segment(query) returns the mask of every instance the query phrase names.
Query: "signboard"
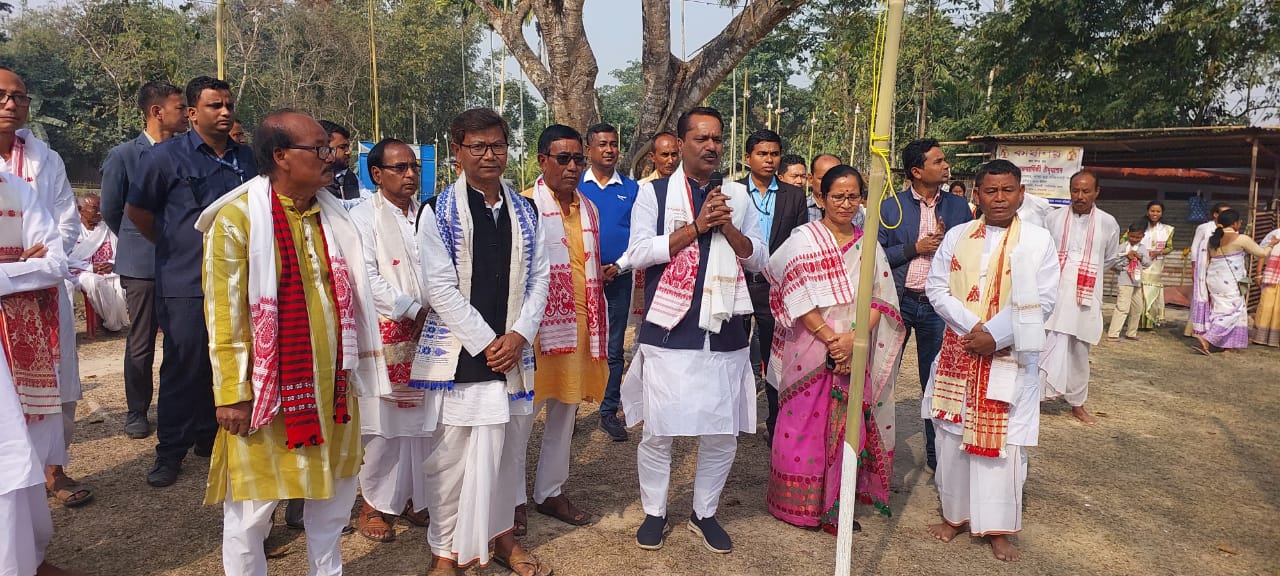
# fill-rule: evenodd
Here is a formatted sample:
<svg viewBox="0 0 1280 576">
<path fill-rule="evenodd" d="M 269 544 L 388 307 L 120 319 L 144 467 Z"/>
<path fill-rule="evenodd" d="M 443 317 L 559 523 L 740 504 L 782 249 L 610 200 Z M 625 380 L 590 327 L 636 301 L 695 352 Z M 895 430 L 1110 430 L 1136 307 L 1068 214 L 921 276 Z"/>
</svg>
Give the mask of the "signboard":
<svg viewBox="0 0 1280 576">
<path fill-rule="evenodd" d="M 1043 146 L 1001 145 L 997 147 L 996 158 L 1010 161 L 1022 170 L 1022 181 L 1027 193 L 1034 194 L 1048 200 L 1051 204 L 1060 205 L 1070 204 L 1070 177 L 1083 168 L 1083 148 L 1076 146 Z"/>
<path fill-rule="evenodd" d="M 408 144 L 421 163 L 420 184 L 420 201 L 424 201 L 435 195 L 436 175 L 436 164 L 435 147 L 431 145 L 424 145 Z M 361 189 L 372 192 L 374 187 L 369 171 L 367 157 L 375 143 L 361 141 L 359 145 L 358 174 Z"/>
</svg>

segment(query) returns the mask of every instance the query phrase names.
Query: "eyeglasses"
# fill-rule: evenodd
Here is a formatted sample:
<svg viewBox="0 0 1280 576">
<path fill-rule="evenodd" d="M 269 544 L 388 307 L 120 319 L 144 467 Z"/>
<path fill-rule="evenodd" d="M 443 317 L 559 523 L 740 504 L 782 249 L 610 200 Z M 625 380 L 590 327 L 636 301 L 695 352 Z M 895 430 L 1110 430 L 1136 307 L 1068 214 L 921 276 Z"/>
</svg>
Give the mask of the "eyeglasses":
<svg viewBox="0 0 1280 576">
<path fill-rule="evenodd" d="M 473 157 L 484 157 L 486 153 L 491 152 L 496 156 L 504 156 L 507 154 L 508 142 L 496 142 L 489 144 L 482 143 L 466 144 L 459 145 L 461 147 L 467 149 Z"/>
<path fill-rule="evenodd" d="M 587 158 L 582 154 L 578 154 L 560 153 L 549 157 L 554 159 L 560 166 L 567 166 L 571 160 L 578 166 L 587 166 Z"/>
<path fill-rule="evenodd" d="M 407 172 L 411 169 L 420 174 L 422 170 L 421 166 L 415 162 L 404 162 L 391 165 L 379 165 L 378 167 L 384 170 L 397 174 L 403 174 Z"/>
<path fill-rule="evenodd" d="M 334 148 L 327 146 L 314 146 L 292 145 L 282 146 L 287 149 L 308 150 L 313 150 L 321 161 L 326 160 L 333 156 Z"/>
<path fill-rule="evenodd" d="M 32 99 L 32 97 L 26 94 L 20 93 L 13 93 L 0 91 L 0 106 L 2 106 L 10 101 L 14 102 L 15 105 L 21 107 L 30 106 Z"/>
<path fill-rule="evenodd" d="M 861 200 L 861 195 L 850 195 L 848 196 L 827 196 L 826 201 L 833 205 L 844 205 L 842 204 L 857 205 Z"/>
</svg>

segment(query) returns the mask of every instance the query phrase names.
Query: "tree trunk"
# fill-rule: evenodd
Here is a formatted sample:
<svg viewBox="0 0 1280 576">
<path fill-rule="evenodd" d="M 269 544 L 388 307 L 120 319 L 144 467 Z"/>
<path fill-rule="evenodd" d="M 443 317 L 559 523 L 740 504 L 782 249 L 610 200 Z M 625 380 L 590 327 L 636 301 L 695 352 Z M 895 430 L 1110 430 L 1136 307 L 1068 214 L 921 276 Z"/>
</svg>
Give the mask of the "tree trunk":
<svg viewBox="0 0 1280 576">
<path fill-rule="evenodd" d="M 686 62 L 671 53 L 670 0 L 641 0 L 644 45 L 642 59 L 644 94 L 629 148 L 622 165 L 629 171 L 649 148 L 652 137 L 661 130 L 674 129 L 679 113 L 693 107 L 710 95 L 738 64 L 778 23 L 803 6 L 806 0 L 753 0 L 714 38 Z M 556 121 L 582 131 L 600 119 L 599 100 L 595 85 L 599 66 L 587 39 L 582 19 L 583 0 L 518 0 L 510 10 L 504 10 L 492 0 L 473 0 L 547 103 Z M 523 22 L 531 12 L 536 19 L 547 55 L 546 62 L 530 47 L 523 34 Z"/>
</svg>

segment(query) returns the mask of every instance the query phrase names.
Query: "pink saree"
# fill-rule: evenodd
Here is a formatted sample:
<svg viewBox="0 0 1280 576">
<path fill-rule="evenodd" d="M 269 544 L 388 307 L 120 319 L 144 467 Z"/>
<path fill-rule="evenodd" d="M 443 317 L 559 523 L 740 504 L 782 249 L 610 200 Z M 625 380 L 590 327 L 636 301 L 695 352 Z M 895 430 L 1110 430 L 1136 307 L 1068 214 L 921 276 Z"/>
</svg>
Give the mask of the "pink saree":
<svg viewBox="0 0 1280 576">
<path fill-rule="evenodd" d="M 834 534 L 839 507 L 839 491 L 850 376 L 838 375 L 826 367 L 827 349 L 797 319 L 817 308 L 830 327 L 837 332 L 853 331 L 859 265 L 863 246 L 861 230 L 849 244 L 840 248 L 824 225 L 817 221 L 800 228 L 771 258 L 768 274 L 772 285 L 771 305 L 778 327 L 769 369 L 770 384 L 778 387 L 780 406 L 773 442 L 767 504 L 773 516 L 797 526 L 818 526 Z M 872 307 L 881 314 L 871 333 L 871 356 L 865 376 L 859 448 L 858 499 L 887 515 L 894 446 L 893 370 L 905 335 L 890 269 L 882 252 L 877 251 Z"/>
</svg>

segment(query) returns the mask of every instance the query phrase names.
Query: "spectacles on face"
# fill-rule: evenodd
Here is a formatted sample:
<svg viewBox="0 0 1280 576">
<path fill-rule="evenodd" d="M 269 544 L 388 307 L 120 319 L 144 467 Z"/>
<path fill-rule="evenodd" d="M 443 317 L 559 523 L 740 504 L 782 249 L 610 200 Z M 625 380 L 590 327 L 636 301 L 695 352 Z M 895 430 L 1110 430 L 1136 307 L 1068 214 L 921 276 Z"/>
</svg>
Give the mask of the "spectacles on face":
<svg viewBox="0 0 1280 576">
<path fill-rule="evenodd" d="M 11 101 L 17 106 L 24 107 L 31 105 L 32 98 L 28 95 L 23 93 L 13 93 L 0 91 L 0 107 Z"/>
<path fill-rule="evenodd" d="M 846 204 L 856 206 L 861 200 L 861 195 L 849 195 L 847 196 L 827 196 L 825 200 L 833 206 Z"/>
<path fill-rule="evenodd" d="M 466 144 L 462 144 L 461 147 L 467 149 L 473 157 L 484 157 L 487 153 L 491 152 L 498 157 L 507 155 L 508 142 L 496 142 L 490 144 L 480 143 Z"/>
<path fill-rule="evenodd" d="M 320 146 L 288 145 L 283 147 L 287 149 L 306 150 L 310 150 L 314 151 L 319 159 L 323 161 L 332 157 L 335 149 L 326 145 Z"/>
<path fill-rule="evenodd" d="M 554 159 L 560 166 L 567 166 L 572 160 L 577 166 L 584 167 L 587 163 L 587 159 L 585 155 L 581 154 L 560 153 L 549 157 Z"/>
<path fill-rule="evenodd" d="M 380 165 L 379 168 L 397 174 L 403 174 L 411 170 L 420 174 L 422 170 L 421 166 L 415 162 L 404 162 L 391 165 Z"/>
</svg>

